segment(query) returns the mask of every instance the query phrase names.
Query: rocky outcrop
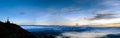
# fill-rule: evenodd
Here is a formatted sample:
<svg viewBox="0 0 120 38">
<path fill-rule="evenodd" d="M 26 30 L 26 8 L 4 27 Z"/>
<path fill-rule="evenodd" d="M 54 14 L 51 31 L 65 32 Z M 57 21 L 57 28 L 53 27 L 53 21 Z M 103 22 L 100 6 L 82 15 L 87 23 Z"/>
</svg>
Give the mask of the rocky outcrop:
<svg viewBox="0 0 120 38">
<path fill-rule="evenodd" d="M 0 22 L 0 38 L 37 38 L 29 32 L 23 29 L 18 25 L 11 23 L 9 23 L 5 22 L 7 23 Z"/>
</svg>

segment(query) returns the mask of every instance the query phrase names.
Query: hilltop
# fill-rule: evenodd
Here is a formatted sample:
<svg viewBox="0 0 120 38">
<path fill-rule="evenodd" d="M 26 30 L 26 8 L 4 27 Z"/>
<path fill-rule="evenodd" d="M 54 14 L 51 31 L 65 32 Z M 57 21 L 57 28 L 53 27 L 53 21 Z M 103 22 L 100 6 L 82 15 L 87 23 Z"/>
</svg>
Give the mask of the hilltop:
<svg viewBox="0 0 120 38">
<path fill-rule="evenodd" d="M 0 38 L 34 38 L 36 37 L 29 32 L 21 28 L 19 25 L 8 22 L 10 21 L 5 22 L 1 22 L 0 20 Z"/>
</svg>

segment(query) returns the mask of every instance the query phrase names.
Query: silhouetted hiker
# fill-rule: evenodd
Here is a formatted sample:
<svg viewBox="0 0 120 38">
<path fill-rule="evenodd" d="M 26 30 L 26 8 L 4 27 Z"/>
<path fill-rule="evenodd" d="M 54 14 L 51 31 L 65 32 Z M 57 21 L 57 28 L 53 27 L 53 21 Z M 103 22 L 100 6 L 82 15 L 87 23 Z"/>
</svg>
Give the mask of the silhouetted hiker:
<svg viewBox="0 0 120 38">
<path fill-rule="evenodd" d="M 10 24 L 9 17 L 7 17 L 7 19 L 6 23 Z"/>
</svg>

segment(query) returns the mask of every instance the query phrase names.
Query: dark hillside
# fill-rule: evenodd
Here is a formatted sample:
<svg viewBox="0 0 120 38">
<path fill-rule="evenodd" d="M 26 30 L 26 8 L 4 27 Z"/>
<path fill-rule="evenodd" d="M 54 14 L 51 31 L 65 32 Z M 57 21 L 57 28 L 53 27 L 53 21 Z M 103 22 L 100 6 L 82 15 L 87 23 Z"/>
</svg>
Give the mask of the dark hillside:
<svg viewBox="0 0 120 38">
<path fill-rule="evenodd" d="M 0 21 L 0 38 L 34 38 L 36 37 L 29 32 L 23 29 L 19 26 L 15 24 L 9 22 L 5 22 L 5 23 Z"/>
</svg>

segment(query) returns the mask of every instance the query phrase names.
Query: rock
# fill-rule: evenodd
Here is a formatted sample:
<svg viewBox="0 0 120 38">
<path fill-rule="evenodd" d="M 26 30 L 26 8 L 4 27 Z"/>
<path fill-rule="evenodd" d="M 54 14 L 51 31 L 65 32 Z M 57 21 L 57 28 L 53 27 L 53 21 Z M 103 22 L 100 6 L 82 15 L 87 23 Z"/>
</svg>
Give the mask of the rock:
<svg viewBox="0 0 120 38">
<path fill-rule="evenodd" d="M 23 29 L 18 25 L 11 23 L 9 23 L 5 22 L 7 23 L 0 22 L 0 38 L 37 38 L 29 32 Z"/>
</svg>

